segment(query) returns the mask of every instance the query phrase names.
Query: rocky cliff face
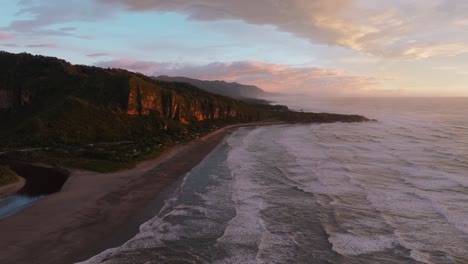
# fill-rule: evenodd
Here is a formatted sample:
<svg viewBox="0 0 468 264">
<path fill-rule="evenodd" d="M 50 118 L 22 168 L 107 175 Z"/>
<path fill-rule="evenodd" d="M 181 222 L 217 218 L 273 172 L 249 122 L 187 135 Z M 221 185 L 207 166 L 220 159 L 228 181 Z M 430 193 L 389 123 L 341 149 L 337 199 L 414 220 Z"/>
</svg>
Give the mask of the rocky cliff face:
<svg viewBox="0 0 468 264">
<path fill-rule="evenodd" d="M 179 121 L 185 124 L 189 123 L 190 116 L 197 121 L 202 121 L 212 119 L 220 119 L 237 118 L 238 114 L 236 110 L 231 107 L 226 107 L 216 103 L 212 103 L 197 99 L 193 99 L 188 102 L 181 96 L 174 93 L 163 93 L 157 90 L 149 88 L 143 89 L 138 86 L 130 87 L 128 98 L 128 106 L 126 110 L 127 114 L 132 115 L 148 115 L 151 113 L 155 113 L 163 117 Z"/>
<path fill-rule="evenodd" d="M 65 142 L 124 140 L 147 133 L 156 135 L 162 131 L 179 131 L 181 126 L 190 126 L 200 122 L 207 122 L 211 120 L 242 121 L 251 121 L 257 118 L 256 110 L 241 102 L 224 96 L 211 94 L 186 83 L 173 83 L 158 81 L 143 75 L 117 69 L 105 69 L 94 67 L 72 65 L 57 58 L 0 52 L 0 135 L 20 137 L 26 135 L 36 142 L 43 140 L 57 141 L 61 138 Z"/>
<path fill-rule="evenodd" d="M 0 110 L 4 110 L 11 109 L 13 106 L 13 97 L 10 91 L 6 90 L 0 90 Z"/>
<path fill-rule="evenodd" d="M 24 107 L 30 104 L 31 102 L 31 93 L 29 90 L 25 90 L 21 89 L 18 91 L 12 90 L 0 89 L 0 110 L 11 110 L 17 107 Z"/>
<path fill-rule="evenodd" d="M 195 121 L 236 119 L 241 117 L 233 106 L 225 102 L 226 98 L 223 100 L 210 100 L 206 98 L 201 98 L 181 95 L 173 91 L 166 91 L 157 86 L 141 85 L 141 80 L 135 79 L 130 81 L 130 87 L 128 96 L 128 100 L 126 112 L 130 115 L 149 115 L 153 113 L 162 117 L 178 121 L 185 124 Z"/>
<path fill-rule="evenodd" d="M 159 90 L 147 88 L 145 87 L 141 87 L 137 84 L 133 84 L 130 81 L 130 87 L 128 96 L 128 100 L 127 113 L 131 115 L 148 115 L 152 111 L 156 111 L 162 114 L 163 110 L 162 99 L 161 93 Z"/>
<path fill-rule="evenodd" d="M 169 137 L 186 133 L 191 130 L 197 131 L 213 125 L 212 121 L 235 122 L 248 122 L 262 119 L 274 119 L 289 122 L 355 122 L 366 121 L 366 117 L 320 113 L 304 113 L 289 111 L 287 107 L 266 105 L 260 106 L 207 92 L 185 83 L 159 81 L 143 75 L 122 70 L 73 65 L 56 58 L 23 54 L 13 54 L 0 51 L 0 144 L 18 146 L 44 146 L 70 144 L 85 144 L 100 142 L 151 139 Z M 220 83 L 213 82 L 212 86 Z"/>
<path fill-rule="evenodd" d="M 197 120 L 201 121 L 209 119 L 225 119 L 234 118 L 234 119 L 239 117 L 236 110 L 228 106 L 222 106 L 218 104 L 211 107 L 197 100 L 190 104 L 190 112 L 193 113 Z"/>
</svg>

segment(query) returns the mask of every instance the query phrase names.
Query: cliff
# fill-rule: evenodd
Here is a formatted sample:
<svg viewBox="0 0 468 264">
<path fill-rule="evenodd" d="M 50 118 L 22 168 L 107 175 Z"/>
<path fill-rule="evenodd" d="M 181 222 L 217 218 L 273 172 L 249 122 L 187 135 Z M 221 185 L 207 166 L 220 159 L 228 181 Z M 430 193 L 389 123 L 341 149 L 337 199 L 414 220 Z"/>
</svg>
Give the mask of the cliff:
<svg viewBox="0 0 468 264">
<path fill-rule="evenodd" d="M 157 135 L 163 132 L 180 131 L 189 126 L 194 126 L 211 121 L 238 122 L 254 121 L 260 117 L 258 111 L 244 103 L 230 98 L 205 92 L 189 84 L 161 82 L 142 75 L 118 69 L 106 69 L 71 64 L 57 58 L 0 52 L 0 129 L 1 143 L 26 143 L 34 145 L 52 143 L 90 143 L 99 141 L 131 140 L 143 134 Z"/>
<path fill-rule="evenodd" d="M 176 135 L 203 130 L 217 123 L 229 123 L 248 122 L 267 119 L 294 123 L 299 122 L 356 122 L 367 121 L 366 117 L 358 116 L 292 112 L 285 106 L 273 106 L 260 100 L 247 100 L 241 101 L 228 97 L 207 92 L 187 83 L 161 81 L 140 74 L 118 69 L 108 69 L 79 65 L 73 65 L 63 60 L 50 57 L 0 52 L 0 147 L 68 145 L 92 144 L 96 142 L 137 141 L 146 138 Z M 213 85 L 221 82 L 209 82 Z"/>
<path fill-rule="evenodd" d="M 136 162 L 159 154 L 169 146 L 185 141 L 196 139 L 205 134 L 227 124 L 257 121 L 257 120 L 280 121 L 293 123 L 304 122 L 360 122 L 369 120 L 362 116 L 295 112 L 282 105 L 270 105 L 267 101 L 256 99 L 243 99 L 243 101 L 204 91 L 188 83 L 167 82 L 119 69 L 107 69 L 71 64 L 58 58 L 0 52 L 0 159 L 43 163 L 103 172 L 107 172 L 132 167 Z"/>
</svg>

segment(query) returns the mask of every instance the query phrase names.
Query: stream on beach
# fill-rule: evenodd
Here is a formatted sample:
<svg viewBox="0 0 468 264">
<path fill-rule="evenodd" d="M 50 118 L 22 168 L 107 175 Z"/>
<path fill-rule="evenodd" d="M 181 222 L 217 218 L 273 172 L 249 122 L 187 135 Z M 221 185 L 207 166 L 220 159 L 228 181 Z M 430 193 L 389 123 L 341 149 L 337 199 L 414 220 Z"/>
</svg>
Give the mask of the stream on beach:
<svg viewBox="0 0 468 264">
<path fill-rule="evenodd" d="M 56 168 L 44 167 L 25 163 L 1 161 L 0 164 L 8 164 L 15 172 L 26 180 L 25 184 L 17 193 L 4 197 L 0 197 L 0 219 L 10 216 L 35 203 L 50 194 L 60 191 L 63 185 L 67 180 L 69 175 L 68 171 Z"/>
<path fill-rule="evenodd" d="M 195 168 L 185 176 L 181 185 L 160 211 L 155 209 L 154 217 L 141 225 L 139 233 L 120 247 L 107 250 L 83 263 L 345 263 L 468 263 L 468 126 L 468 99 L 380 99 L 351 98 L 347 99 L 323 99 L 299 103 L 295 101 L 297 109 L 362 114 L 379 122 L 264 126 L 239 128 L 229 136 Z"/>
<path fill-rule="evenodd" d="M 35 196 L 30 197 L 32 196 L 18 194 L 14 194 L 3 198 L 0 198 L 0 219 L 10 216 L 31 205 L 44 197 L 45 197 L 45 195 Z"/>
</svg>

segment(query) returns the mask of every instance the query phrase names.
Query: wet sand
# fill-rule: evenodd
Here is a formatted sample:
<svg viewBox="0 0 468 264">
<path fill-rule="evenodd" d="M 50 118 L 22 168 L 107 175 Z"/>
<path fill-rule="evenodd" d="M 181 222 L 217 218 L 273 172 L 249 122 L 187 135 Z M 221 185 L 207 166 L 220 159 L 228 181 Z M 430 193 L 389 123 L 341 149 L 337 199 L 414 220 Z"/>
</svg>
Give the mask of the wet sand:
<svg viewBox="0 0 468 264">
<path fill-rule="evenodd" d="M 153 216 L 158 212 L 163 199 L 176 184 L 178 180 L 195 166 L 220 143 L 227 134 L 234 128 L 247 125 L 227 126 L 193 142 L 172 148 L 155 159 L 142 162 L 133 169 L 107 174 L 74 170 L 60 192 L 50 195 L 33 205 L 12 216 L 0 220 L 0 263 L 46 263 L 55 264 L 72 263 L 85 260 L 109 247 L 117 246 L 130 238 L 137 233 L 139 225 Z M 277 123 L 264 123 L 251 125 L 264 125 Z"/>
</svg>

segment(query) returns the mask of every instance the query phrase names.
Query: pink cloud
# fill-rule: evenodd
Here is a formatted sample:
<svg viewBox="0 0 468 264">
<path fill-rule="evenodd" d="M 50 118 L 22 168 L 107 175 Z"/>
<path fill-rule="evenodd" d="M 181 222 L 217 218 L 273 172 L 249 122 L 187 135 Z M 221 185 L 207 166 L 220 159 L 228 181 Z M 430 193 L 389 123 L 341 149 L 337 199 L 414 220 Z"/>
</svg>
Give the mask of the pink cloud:
<svg viewBox="0 0 468 264">
<path fill-rule="evenodd" d="M 14 39 L 15 37 L 14 35 L 8 34 L 4 34 L 0 33 L 0 40 L 7 40 Z"/>
<path fill-rule="evenodd" d="M 150 11 L 165 12 L 176 12 L 187 15 L 189 19 L 203 21 L 230 20 L 241 20 L 248 24 L 261 25 L 270 25 L 282 32 L 288 32 L 300 38 L 308 39 L 311 43 L 334 46 L 338 46 L 379 57 L 386 57 L 410 59 L 451 56 L 468 53 L 468 39 L 465 34 L 466 30 L 464 22 L 468 11 L 468 1 L 443 0 L 411 1 L 410 5 L 407 0 L 381 1 L 333 0 L 294 0 L 282 1 L 260 0 L 250 1 L 214 0 L 176 0 L 96 0 L 115 7 L 119 4 L 134 12 L 146 12 Z"/>
<path fill-rule="evenodd" d="M 1 44 L 2 46 L 9 47 L 21 47 L 17 44 L 11 43 L 7 43 L 5 44 Z"/>
<path fill-rule="evenodd" d="M 48 43 L 44 43 L 46 44 L 35 44 L 25 45 L 25 47 L 30 48 L 55 48 L 57 47 L 56 44 Z"/>
<path fill-rule="evenodd" d="M 109 53 L 104 53 L 105 52 L 101 53 L 95 53 L 85 55 L 88 57 L 103 57 L 112 55 Z"/>
<path fill-rule="evenodd" d="M 10 22 L 6 29 L 16 32 L 41 35 L 53 35 L 62 36 L 75 35 L 73 27 L 65 27 L 58 30 L 51 29 L 50 25 L 60 25 L 71 22 L 91 22 L 112 18 L 124 9 L 134 12 L 175 12 L 185 15 L 192 20 L 207 21 L 230 20 L 240 20 L 252 25 L 269 25 L 282 32 L 287 32 L 316 44 L 342 47 L 375 56 L 405 59 L 422 59 L 434 57 L 445 57 L 468 53 L 468 40 L 466 32 L 466 14 L 468 10 L 468 1 L 453 0 L 411 1 L 410 5 L 407 0 L 381 1 L 335 0 L 292 0 L 284 1 L 258 0 L 252 1 L 214 0 L 97 0 L 75 1 L 71 4 L 67 1 L 41 1 L 23 0 L 18 2 L 19 11 L 16 15 L 17 19 Z M 225 31 L 235 36 L 235 31 L 229 29 Z"/>
<path fill-rule="evenodd" d="M 136 72 L 145 73 L 143 74 L 151 75 L 157 72 L 162 71 L 167 68 L 170 64 L 164 63 L 153 62 L 143 61 L 139 61 L 131 59 L 120 59 L 118 60 L 104 61 L 96 63 L 97 66 L 107 68 L 121 68 Z"/>
<path fill-rule="evenodd" d="M 96 21 L 112 17 L 117 10 L 112 5 L 104 4 L 100 4 L 96 1 L 92 0 L 78 1 L 51 1 L 22 0 L 17 3 L 19 10 L 15 15 L 16 19 L 11 21 L 6 28 L 11 31 L 44 36 L 49 35 L 65 36 L 74 35 L 75 27 L 68 26 L 52 29 L 48 26 L 55 25 L 61 26 L 65 23 L 71 22 Z"/>
<path fill-rule="evenodd" d="M 151 62 L 128 60 L 114 60 L 99 63 L 96 65 L 106 67 L 123 68 L 154 76 L 158 75 L 181 76 L 205 80 L 222 80 L 239 83 L 256 85 L 266 90 L 274 92 L 305 93 L 323 96 L 337 96 L 360 95 L 364 94 L 383 81 L 374 77 L 356 76 L 347 73 L 337 69 L 328 69 L 306 66 L 295 66 L 279 64 L 274 64 L 255 61 L 220 62 L 216 62 L 204 65 L 195 65 Z"/>
<path fill-rule="evenodd" d="M 270 91 L 281 92 L 309 93 L 310 94 L 326 96 L 360 94 L 368 88 L 378 84 L 380 81 L 371 77 L 354 76 L 337 69 L 328 69 L 306 66 L 294 66 L 278 64 L 273 64 L 254 61 L 241 61 L 239 62 L 222 63 L 218 62 L 202 66 L 184 66 L 166 70 L 163 74 L 172 75 L 179 75 L 202 79 L 213 80 L 218 79 L 256 85 Z"/>
<path fill-rule="evenodd" d="M 59 29 L 62 31 L 67 31 L 65 32 L 74 31 L 76 30 L 76 27 L 63 27 Z"/>
</svg>

